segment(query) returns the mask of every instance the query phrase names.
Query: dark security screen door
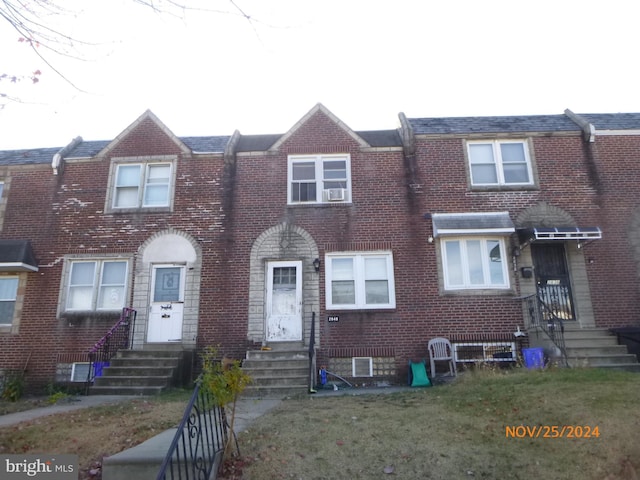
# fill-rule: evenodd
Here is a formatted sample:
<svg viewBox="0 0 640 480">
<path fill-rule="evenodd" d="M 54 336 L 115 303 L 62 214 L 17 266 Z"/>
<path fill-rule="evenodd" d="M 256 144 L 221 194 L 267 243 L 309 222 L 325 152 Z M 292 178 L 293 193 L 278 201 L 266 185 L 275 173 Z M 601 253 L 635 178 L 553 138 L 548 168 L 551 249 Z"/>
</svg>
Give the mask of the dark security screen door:
<svg viewBox="0 0 640 480">
<path fill-rule="evenodd" d="M 537 293 L 539 298 L 553 314 L 562 320 L 575 320 L 569 273 L 566 260 L 564 243 L 540 244 L 531 244 L 537 287 Z"/>
</svg>

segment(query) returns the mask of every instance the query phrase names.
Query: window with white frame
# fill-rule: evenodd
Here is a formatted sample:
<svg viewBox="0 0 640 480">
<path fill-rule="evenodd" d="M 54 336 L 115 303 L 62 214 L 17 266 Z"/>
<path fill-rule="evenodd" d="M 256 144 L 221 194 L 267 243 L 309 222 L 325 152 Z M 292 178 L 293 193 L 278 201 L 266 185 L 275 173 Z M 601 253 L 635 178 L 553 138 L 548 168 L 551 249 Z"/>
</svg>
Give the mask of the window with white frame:
<svg viewBox="0 0 640 480">
<path fill-rule="evenodd" d="M 100 260 L 75 260 L 70 262 L 68 277 L 68 283 L 65 308 L 67 312 L 80 311 L 114 311 L 122 309 L 125 305 L 125 301 L 127 290 L 127 283 L 128 261 L 123 259 L 104 259 Z"/>
<path fill-rule="evenodd" d="M 467 143 L 470 168 L 471 185 L 476 186 L 529 185 L 533 184 L 531 164 L 527 142 L 522 140 L 495 140 L 493 141 L 475 141 Z"/>
<path fill-rule="evenodd" d="M 11 276 L 0 277 L 0 325 L 7 326 L 12 325 L 13 321 L 18 290 L 19 278 Z"/>
<path fill-rule="evenodd" d="M 504 239 L 498 238 L 487 238 L 470 237 L 466 238 L 446 238 L 441 240 L 444 278 L 444 285 L 446 290 L 469 289 L 504 289 L 509 288 L 509 282 L 505 251 Z"/>
<path fill-rule="evenodd" d="M 372 253 L 337 253 L 327 254 L 325 259 L 326 271 L 326 293 L 327 309 L 386 309 L 395 308 L 395 292 L 393 266 L 393 261 L 391 252 Z"/>
<path fill-rule="evenodd" d="M 172 163 L 167 162 L 157 163 L 118 163 L 116 167 L 112 205 L 112 209 L 150 208 L 163 207 L 169 207 L 171 202 Z"/>
<path fill-rule="evenodd" d="M 349 202 L 351 197 L 350 156 L 345 154 L 337 155 L 317 155 L 289 156 L 288 165 L 288 204 L 315 203 Z"/>
</svg>

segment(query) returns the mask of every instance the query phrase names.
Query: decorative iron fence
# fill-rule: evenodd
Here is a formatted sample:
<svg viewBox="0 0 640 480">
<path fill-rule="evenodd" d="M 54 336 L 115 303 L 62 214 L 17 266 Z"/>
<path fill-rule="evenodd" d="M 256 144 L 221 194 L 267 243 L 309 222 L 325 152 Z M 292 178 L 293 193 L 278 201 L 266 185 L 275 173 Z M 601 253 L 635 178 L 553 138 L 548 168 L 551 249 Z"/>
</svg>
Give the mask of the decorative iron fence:
<svg viewBox="0 0 640 480">
<path fill-rule="evenodd" d="M 133 335 L 130 333 L 134 331 L 137 311 L 131 308 L 125 307 L 122 311 L 120 318 L 116 324 L 94 345 L 88 353 L 89 361 L 89 366 L 86 383 L 86 394 L 95 378 L 102 375 L 103 369 L 109 366 L 111 360 L 119 350 L 132 348 Z"/>
<path fill-rule="evenodd" d="M 176 479 L 184 480 L 195 479 L 215 479 L 222 463 L 229 432 L 224 409 L 217 404 L 212 394 L 201 387 L 198 381 L 187 407 L 182 420 L 178 428 L 157 476 L 157 480 Z"/>
<path fill-rule="evenodd" d="M 569 367 L 566 350 L 564 335 L 564 326 L 562 318 L 556 315 L 554 308 L 545 303 L 537 294 L 534 294 L 523 298 L 524 308 L 528 315 L 528 319 L 529 326 L 539 328 L 552 342 L 557 347 L 561 354 L 562 360 L 565 366 Z"/>
</svg>

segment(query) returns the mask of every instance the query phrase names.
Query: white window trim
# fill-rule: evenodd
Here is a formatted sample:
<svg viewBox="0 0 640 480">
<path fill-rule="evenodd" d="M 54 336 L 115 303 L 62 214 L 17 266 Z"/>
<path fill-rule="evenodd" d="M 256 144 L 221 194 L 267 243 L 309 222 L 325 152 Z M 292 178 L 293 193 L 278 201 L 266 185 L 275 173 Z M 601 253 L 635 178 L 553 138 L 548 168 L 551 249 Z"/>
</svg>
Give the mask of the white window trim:
<svg viewBox="0 0 640 480">
<path fill-rule="evenodd" d="M 529 150 L 529 142 L 524 139 L 499 139 L 497 140 L 467 141 L 467 151 L 469 174 L 471 185 L 475 187 L 518 186 L 530 186 L 534 184 L 532 162 Z M 511 182 L 507 183 L 504 178 L 504 171 L 500 146 L 502 144 L 510 144 L 522 144 L 527 168 L 528 182 Z M 483 183 L 475 182 L 473 178 L 473 165 L 471 161 L 471 145 L 492 145 L 497 178 L 497 183 Z"/>
<path fill-rule="evenodd" d="M 287 203 L 293 205 L 317 204 L 334 203 L 351 203 L 351 177 L 350 154 L 319 154 L 317 155 L 289 155 L 288 160 L 287 195 Z M 346 188 L 344 194 L 344 200 L 332 201 L 325 200 L 323 185 L 324 180 L 323 175 L 323 164 L 324 160 L 344 160 L 346 168 Z M 315 165 L 316 201 L 292 201 L 293 164 L 298 163 L 307 163 L 313 161 Z"/>
<path fill-rule="evenodd" d="M 1 299 L 2 302 L 9 301 L 13 301 L 13 311 L 11 321 L 7 323 L 0 323 L 0 327 L 6 328 L 11 327 L 14 323 L 16 316 L 16 312 L 18 303 L 18 299 L 20 295 L 20 276 L 16 275 L 6 275 L 0 276 L 0 280 L 17 280 L 17 284 L 15 297 L 12 299 Z"/>
<path fill-rule="evenodd" d="M 174 202 L 177 165 L 177 157 L 170 155 L 162 155 L 158 156 L 119 157 L 111 159 L 112 161 L 108 183 L 108 188 L 105 203 L 105 212 L 109 213 L 122 212 L 151 211 L 172 211 Z M 142 165 L 140 179 L 138 186 L 138 201 L 136 206 L 131 206 L 121 207 L 115 206 L 117 183 L 117 178 L 119 166 L 125 165 Z M 149 166 L 153 165 L 169 165 L 170 169 L 169 175 L 168 196 L 166 205 L 144 205 L 144 192 L 147 185 Z"/>
<path fill-rule="evenodd" d="M 394 309 L 396 308 L 394 272 L 393 261 L 393 255 L 391 251 L 370 251 L 366 252 L 339 252 L 327 253 L 325 256 L 325 276 L 326 310 L 373 310 Z M 385 258 L 387 263 L 389 298 L 389 303 L 385 304 L 366 304 L 366 298 L 364 272 L 364 258 Z M 332 278 L 331 259 L 335 258 L 353 258 L 355 263 L 354 269 L 355 279 L 355 304 L 333 304 L 332 295 Z"/>
<path fill-rule="evenodd" d="M 444 285 L 445 290 L 506 290 L 510 289 L 510 282 L 504 237 L 496 237 L 460 236 L 462 237 L 444 237 L 440 240 Z M 483 271 L 485 279 L 485 283 L 481 284 L 471 284 L 469 276 L 469 267 L 466 242 L 470 240 L 480 240 L 481 242 Z M 464 283 L 461 285 L 456 284 L 452 286 L 449 282 L 449 278 L 447 262 L 447 250 L 445 244 L 453 241 L 461 243 L 461 260 L 463 271 Z M 502 260 L 502 271 L 504 280 L 504 284 L 490 284 L 489 255 L 487 251 L 487 241 L 498 241 Z"/>
<path fill-rule="evenodd" d="M 130 295 L 131 283 L 130 275 L 131 269 L 131 258 L 122 256 L 104 257 L 105 256 L 96 257 L 74 256 L 65 259 L 64 273 L 62 278 L 63 286 L 61 293 L 59 302 L 60 308 L 60 313 L 65 314 L 88 313 L 108 313 L 117 312 L 126 307 Z M 113 309 L 98 308 L 98 305 L 102 274 L 104 264 L 110 262 L 125 262 L 125 278 L 123 303 L 122 307 Z M 72 265 L 75 263 L 88 263 L 97 263 L 94 273 L 94 278 L 92 288 L 92 300 L 90 309 L 72 309 L 68 308 L 68 303 L 70 294 Z"/>
</svg>

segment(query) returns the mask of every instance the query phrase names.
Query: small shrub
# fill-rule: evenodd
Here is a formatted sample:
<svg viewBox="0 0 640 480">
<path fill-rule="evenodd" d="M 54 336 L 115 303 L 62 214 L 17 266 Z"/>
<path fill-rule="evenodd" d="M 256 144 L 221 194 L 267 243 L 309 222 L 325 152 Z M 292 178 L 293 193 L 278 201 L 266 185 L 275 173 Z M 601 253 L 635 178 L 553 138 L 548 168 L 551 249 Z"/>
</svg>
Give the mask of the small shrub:
<svg viewBox="0 0 640 480">
<path fill-rule="evenodd" d="M 1 395 L 2 399 L 12 402 L 18 401 L 24 393 L 25 381 L 23 372 L 19 371 L 10 371 L 6 373 L 2 386 L 2 391 Z"/>
<path fill-rule="evenodd" d="M 224 455 L 228 455 L 228 449 L 232 438 L 235 438 L 234 427 L 237 400 L 239 396 L 251 382 L 251 377 L 242 370 L 239 361 L 226 359 L 220 360 L 218 356 L 218 350 L 214 347 L 209 346 L 202 355 L 203 371 L 201 375 L 202 387 L 210 392 L 216 400 L 219 406 L 223 408 L 229 406 L 231 411 L 231 415 L 229 427 L 230 433 L 227 443 L 224 450 Z"/>
<path fill-rule="evenodd" d="M 61 401 L 67 399 L 71 396 L 70 395 L 64 392 L 60 391 L 57 392 L 52 394 L 47 398 L 48 403 L 52 405 L 56 404 Z"/>
</svg>

